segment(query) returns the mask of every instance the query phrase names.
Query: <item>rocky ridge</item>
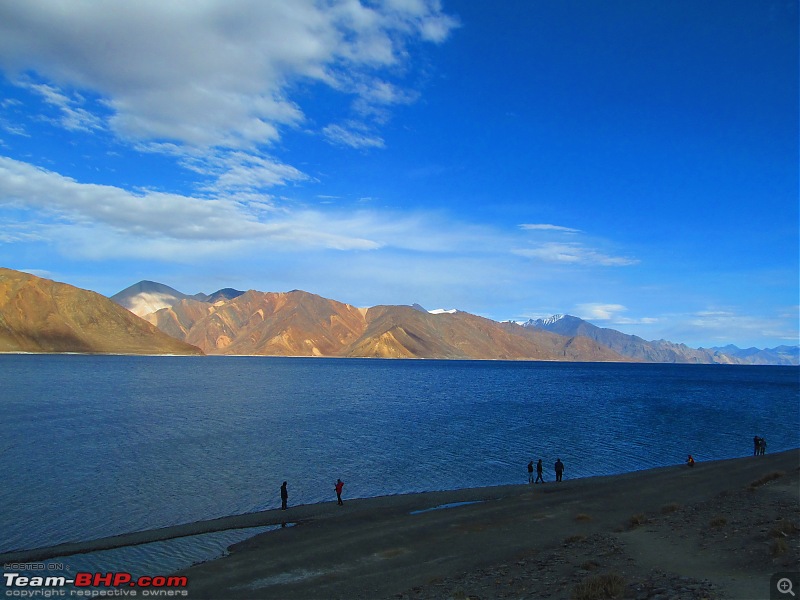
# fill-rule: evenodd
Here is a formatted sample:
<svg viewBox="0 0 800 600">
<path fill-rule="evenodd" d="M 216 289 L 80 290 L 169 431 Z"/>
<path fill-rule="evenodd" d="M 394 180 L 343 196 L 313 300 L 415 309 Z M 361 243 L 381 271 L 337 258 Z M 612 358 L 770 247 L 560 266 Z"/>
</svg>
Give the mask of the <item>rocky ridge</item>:
<svg viewBox="0 0 800 600">
<path fill-rule="evenodd" d="M 168 335 L 100 294 L 16 271 L 0 268 L 0 352 L 58 353 L 63 352 L 116 354 L 203 354 L 199 349 Z"/>
</svg>

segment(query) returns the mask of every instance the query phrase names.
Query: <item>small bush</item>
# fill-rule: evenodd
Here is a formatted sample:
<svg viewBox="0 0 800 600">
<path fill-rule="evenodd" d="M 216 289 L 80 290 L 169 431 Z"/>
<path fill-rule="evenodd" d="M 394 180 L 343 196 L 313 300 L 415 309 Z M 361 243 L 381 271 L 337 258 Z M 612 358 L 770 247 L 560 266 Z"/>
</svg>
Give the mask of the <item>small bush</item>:
<svg viewBox="0 0 800 600">
<path fill-rule="evenodd" d="M 770 547 L 772 556 L 777 557 L 785 554 L 789 551 L 789 546 L 787 542 L 784 538 L 778 538 L 773 540 Z"/>
<path fill-rule="evenodd" d="M 587 536 L 581 535 L 572 535 L 564 540 L 564 544 L 565 546 L 581 542 L 585 540 Z"/>
<path fill-rule="evenodd" d="M 775 538 L 786 537 L 791 534 L 798 532 L 800 529 L 794 522 L 787 519 L 780 519 L 775 524 L 769 533 L 769 536 Z"/>
<path fill-rule="evenodd" d="M 575 520 L 579 522 L 587 522 L 592 520 L 592 518 L 589 514 L 581 513 L 575 516 Z"/>
<path fill-rule="evenodd" d="M 641 513 L 634 515 L 630 518 L 629 522 L 630 528 L 634 528 L 647 522 L 645 515 Z"/>
<path fill-rule="evenodd" d="M 715 527 L 717 528 L 725 526 L 727 523 L 727 519 L 724 517 L 720 516 L 716 516 L 710 521 L 710 525 L 711 527 Z"/>
<path fill-rule="evenodd" d="M 593 560 L 590 560 L 580 565 L 581 568 L 587 571 L 591 571 L 596 569 L 600 567 L 601 565 L 597 561 Z"/>
<path fill-rule="evenodd" d="M 682 507 L 678 504 L 676 503 L 673 503 L 662 506 L 661 511 L 662 514 L 668 514 L 673 513 L 679 510 Z"/>
<path fill-rule="evenodd" d="M 615 573 L 594 576 L 576 585 L 572 592 L 571 598 L 574 600 L 600 600 L 618 598 L 623 595 L 625 588 L 625 580 L 619 575 Z"/>
</svg>

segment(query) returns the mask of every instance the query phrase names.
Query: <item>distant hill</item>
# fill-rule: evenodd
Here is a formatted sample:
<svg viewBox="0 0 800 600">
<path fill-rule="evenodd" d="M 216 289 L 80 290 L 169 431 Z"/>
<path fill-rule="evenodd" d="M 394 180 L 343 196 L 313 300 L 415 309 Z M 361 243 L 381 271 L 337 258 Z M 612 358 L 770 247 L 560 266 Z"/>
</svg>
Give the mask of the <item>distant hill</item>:
<svg viewBox="0 0 800 600">
<path fill-rule="evenodd" d="M 244 291 L 236 290 L 232 288 L 225 288 L 215 292 L 208 296 L 201 294 L 196 294 L 194 298 L 208 302 L 212 304 L 221 301 L 231 300 L 245 293 Z"/>
<path fill-rule="evenodd" d="M 761 349 L 755 348 L 741 349 L 734 345 L 728 345 L 723 347 L 715 347 L 714 350 L 736 358 L 747 364 L 764 365 L 800 365 L 800 346 L 787 346 L 785 345 L 770 349 Z"/>
<path fill-rule="evenodd" d="M 150 321 L 166 332 L 199 347 L 209 354 L 415 358 L 604 361 L 625 361 L 624 357 L 589 340 L 575 340 L 545 332 L 532 332 L 518 326 L 512 327 L 463 312 L 431 313 L 417 306 L 380 306 L 367 309 L 358 308 L 302 291 L 275 293 L 251 290 L 231 300 L 213 305 L 187 299 L 147 316 Z"/>
<path fill-rule="evenodd" d="M 166 285 L 150 281 L 141 281 L 110 297 L 110 299 L 126 309 L 141 317 L 166 307 L 171 306 L 181 300 L 190 297 Z"/>
<path fill-rule="evenodd" d="M 119 292 L 110 298 L 113 301 L 141 317 L 152 313 L 163 308 L 170 307 L 184 299 L 193 299 L 210 303 L 232 299 L 244 293 L 244 292 L 229 288 L 222 289 L 210 295 L 201 293 L 191 296 L 180 292 L 166 285 L 146 280 L 137 283 Z"/>
<path fill-rule="evenodd" d="M 716 350 L 694 349 L 682 344 L 678 344 L 662 340 L 658 341 L 647 341 L 637 336 L 625 334 L 612 329 L 601 328 L 579 318 L 569 315 L 556 315 L 547 319 L 530 320 L 522 325 L 524 328 L 542 330 L 570 337 L 577 336 L 589 338 L 602 345 L 611 349 L 624 356 L 637 361 L 665 363 L 742 364 L 746 361 Z"/>
<path fill-rule="evenodd" d="M 0 352 L 62 353 L 66 352 L 128 354 L 203 354 L 199 349 L 169 336 L 102 295 L 17 271 L 0 268 Z"/>
</svg>

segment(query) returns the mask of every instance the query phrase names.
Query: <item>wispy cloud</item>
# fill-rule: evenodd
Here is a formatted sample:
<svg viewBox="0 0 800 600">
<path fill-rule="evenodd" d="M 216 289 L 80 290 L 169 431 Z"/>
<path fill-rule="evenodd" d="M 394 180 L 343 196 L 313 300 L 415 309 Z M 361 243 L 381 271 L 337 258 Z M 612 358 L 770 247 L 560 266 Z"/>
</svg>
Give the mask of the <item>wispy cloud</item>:
<svg viewBox="0 0 800 600">
<path fill-rule="evenodd" d="M 373 249 L 381 246 L 377 241 L 347 233 L 354 230 L 347 222 L 334 218 L 310 218 L 308 214 L 273 211 L 271 205 L 249 202 L 250 198 L 237 195 L 205 198 L 149 191 L 135 193 L 113 186 L 80 183 L 70 178 L 11 159 L 0 157 L 0 203 L 39 213 L 38 219 L 29 221 L 31 232 L 54 221 L 82 228 L 82 237 L 88 229 L 106 229 L 124 237 L 131 236 L 126 245 L 133 255 L 138 255 L 143 247 L 159 239 L 187 242 L 217 243 L 256 240 L 266 243 L 291 243 L 303 247 L 323 247 L 337 249 Z M 84 243 L 94 243 L 93 236 L 86 236 Z M 118 248 L 114 255 L 119 255 L 123 248 Z"/>
<path fill-rule="evenodd" d="M 15 82 L 18 87 L 24 88 L 40 96 L 46 104 L 56 108 L 61 115 L 57 120 L 57 124 L 70 131 L 89 131 L 102 129 L 106 126 L 101 118 L 83 107 L 85 100 L 79 93 L 73 93 L 69 96 L 53 85 L 33 82 L 29 77 L 20 77 Z"/>
<path fill-rule="evenodd" d="M 617 318 L 618 313 L 628 311 L 625 306 L 618 304 L 605 304 L 589 303 L 576 306 L 579 317 L 589 320 L 593 320 L 608 321 Z"/>
<path fill-rule="evenodd" d="M 205 196 L 194 196 L 147 190 L 128 190 L 113 186 L 81 183 L 71 178 L 6 157 L 0 157 L 0 208 L 5 207 L 8 212 L 0 214 L 25 213 L 24 221 L 9 220 L 0 239 L 10 242 L 34 239 L 61 241 L 62 245 L 67 239 L 70 253 L 97 258 L 145 256 L 170 260 L 179 255 L 208 254 L 210 248 L 229 254 L 261 253 L 266 251 L 301 252 L 312 250 L 368 251 L 385 248 L 416 253 L 420 258 L 429 253 L 470 252 L 477 246 L 489 252 L 503 244 L 502 234 L 485 227 L 456 222 L 435 213 L 337 209 L 315 210 L 278 202 L 262 195 L 236 191 Z"/>
<path fill-rule="evenodd" d="M 619 304 L 591 303 L 584 303 L 576 306 L 577 317 L 578 316 L 589 321 L 606 321 L 616 325 L 651 325 L 659 322 L 659 318 L 655 317 L 646 317 L 632 318 L 622 315 L 630 310 L 626 306 Z"/>
<path fill-rule="evenodd" d="M 369 133 L 365 125 L 351 121 L 343 125 L 334 124 L 323 127 L 323 133 L 326 139 L 333 144 L 360 149 L 369 148 L 380 148 L 384 147 L 384 140 L 378 136 Z"/>
<path fill-rule="evenodd" d="M 608 244 L 599 240 L 590 238 L 582 230 L 570 227 L 546 223 L 526 223 L 518 225 L 520 229 L 528 233 L 527 239 L 530 240 L 528 246 L 515 248 L 512 252 L 517 255 L 543 262 L 563 265 L 617 267 L 633 265 L 639 263 L 637 259 L 613 255 L 595 247 Z"/>
<path fill-rule="evenodd" d="M 687 326 L 707 332 L 707 338 L 720 341 L 730 340 L 730 331 L 736 331 L 745 333 L 753 337 L 764 337 L 781 338 L 792 344 L 798 344 L 798 332 L 787 328 L 787 320 L 783 319 L 781 315 L 771 316 L 762 316 L 750 314 L 743 314 L 734 308 L 725 308 L 699 311 L 687 317 Z M 796 320 L 796 312 L 793 316 Z"/>
<path fill-rule="evenodd" d="M 636 265 L 639 261 L 635 259 L 608 255 L 579 243 L 547 242 L 534 247 L 513 249 L 513 253 L 522 256 L 547 262 L 569 265 L 591 265 L 613 267 Z"/>
<path fill-rule="evenodd" d="M 581 231 L 577 229 L 561 226 L 550 224 L 521 224 L 519 227 L 524 230 L 535 231 L 548 231 L 568 233 L 580 233 Z"/>
</svg>

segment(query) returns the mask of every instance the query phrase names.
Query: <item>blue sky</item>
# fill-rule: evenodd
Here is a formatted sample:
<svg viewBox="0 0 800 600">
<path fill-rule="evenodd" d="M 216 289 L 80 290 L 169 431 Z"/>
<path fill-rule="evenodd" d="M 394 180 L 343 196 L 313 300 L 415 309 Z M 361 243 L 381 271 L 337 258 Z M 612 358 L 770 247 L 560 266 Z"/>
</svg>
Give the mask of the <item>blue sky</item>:
<svg viewBox="0 0 800 600">
<path fill-rule="evenodd" d="M 359 306 L 418 303 L 428 308 L 456 308 L 497 320 L 520 320 L 565 312 L 631 334 L 701 346 L 725 345 L 769 347 L 798 343 L 798 2 L 794 0 L 514 0 L 491 2 L 417 0 L 290 2 L 212 0 L 196 3 L 143 0 L 114 2 L 32 0 L 0 4 L 0 264 L 110 295 L 146 278 L 190 294 L 226 287 L 272 291 L 305 290 Z"/>
</svg>

